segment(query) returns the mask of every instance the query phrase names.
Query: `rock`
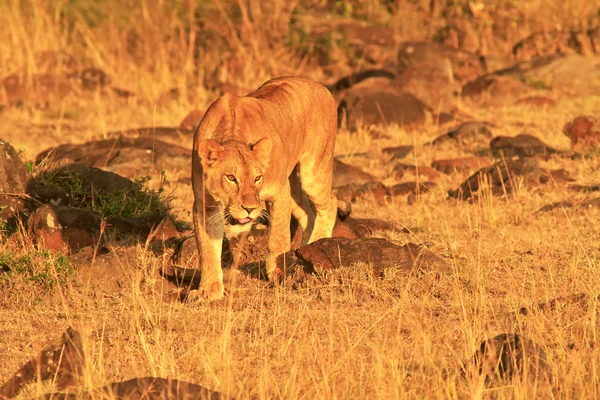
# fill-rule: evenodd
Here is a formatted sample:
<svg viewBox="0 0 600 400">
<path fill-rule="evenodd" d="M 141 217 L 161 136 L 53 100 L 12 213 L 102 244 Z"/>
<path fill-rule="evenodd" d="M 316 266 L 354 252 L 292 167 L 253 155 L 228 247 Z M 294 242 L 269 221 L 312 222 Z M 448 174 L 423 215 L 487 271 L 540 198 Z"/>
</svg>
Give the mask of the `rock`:
<svg viewBox="0 0 600 400">
<path fill-rule="evenodd" d="M 78 379 L 82 378 L 85 365 L 85 355 L 82 343 L 81 336 L 79 332 L 69 327 L 65 333 L 59 338 L 51 343 L 25 364 L 0 388 L 0 397 L 5 398 L 11 398 L 16 397 L 21 390 L 27 385 L 31 383 L 52 380 L 53 384 L 60 390 L 76 387 Z"/>
<path fill-rule="evenodd" d="M 358 262 L 372 264 L 376 272 L 382 275 L 385 268 L 395 268 L 408 273 L 416 271 L 422 272 L 434 269 L 441 272 L 449 272 L 449 266 L 446 262 L 434 254 L 413 243 L 409 243 L 403 246 L 396 245 L 384 239 L 375 238 L 350 239 L 338 237 L 321 239 L 295 250 L 294 255 L 297 263 L 308 273 L 312 273 L 339 268 L 341 266 L 349 266 Z M 280 263 L 282 256 L 277 262 Z"/>
<path fill-rule="evenodd" d="M 190 150 L 182 147 L 167 143 L 147 137 L 131 138 L 122 137 L 115 139 L 92 141 L 82 144 L 64 144 L 44 151 L 37 156 L 36 164 L 47 158 L 51 161 L 57 161 L 63 158 L 68 158 L 78 163 L 111 171 L 126 177 L 141 177 L 162 171 L 182 170 L 191 172 L 191 161 Z"/>
<path fill-rule="evenodd" d="M 22 105 L 25 103 L 32 103 L 33 105 L 46 106 L 51 100 L 65 97 L 75 92 L 74 86 L 65 78 L 49 74 L 34 74 L 30 76 L 22 77 L 15 74 L 5 77 L 0 86 L 0 104 L 11 105 Z"/>
<path fill-rule="evenodd" d="M 530 157 L 536 155 L 547 155 L 560 153 L 558 151 L 552 148 L 535 136 L 527 134 L 520 134 L 514 137 L 498 136 L 490 141 L 490 147 L 494 156 L 497 157 L 511 157 L 515 156 L 522 157 Z"/>
<path fill-rule="evenodd" d="M 99 399 L 106 400 L 132 400 L 137 399 L 141 400 L 186 399 L 211 400 L 217 400 L 234 399 L 223 394 L 193 383 L 172 378 L 150 377 L 138 377 L 123 381 L 115 382 L 89 392 L 83 392 L 80 390 L 67 391 L 66 393 L 51 393 L 35 399 L 40 400 L 44 399 L 51 400 L 74 400 L 78 399 L 87 400 Z"/>
<path fill-rule="evenodd" d="M 95 91 L 103 89 L 111 85 L 111 80 L 108 76 L 103 70 L 96 68 L 86 68 L 86 69 L 69 74 L 67 78 L 74 82 L 80 87 L 85 90 Z"/>
<path fill-rule="evenodd" d="M 24 212 L 27 208 L 27 204 L 25 200 L 19 197 L 24 195 L 31 176 L 25 167 L 16 150 L 8 143 L 0 140 L 0 219 L 9 220 Z"/>
<path fill-rule="evenodd" d="M 376 181 L 378 180 L 376 177 L 363 171 L 359 168 L 343 162 L 336 158 L 333 159 L 333 186 L 334 188 L 352 184 L 358 184 Z"/>
<path fill-rule="evenodd" d="M 399 90 L 412 94 L 431 109 L 446 112 L 452 112 L 455 108 L 456 99 L 461 92 L 462 88 L 459 82 L 454 79 L 452 64 L 447 58 L 442 63 L 436 62 L 425 62 L 409 66 L 406 70 L 392 81 L 392 85 Z"/>
<path fill-rule="evenodd" d="M 586 311 L 588 310 L 588 302 L 594 299 L 594 296 L 590 296 L 585 293 L 580 293 L 572 295 L 556 297 L 546 302 L 541 302 L 536 305 L 533 310 L 527 307 L 521 307 L 519 310 L 519 314 L 527 316 L 532 314 L 532 311 L 545 312 L 560 310 L 564 312 L 564 308 L 568 305 L 575 305 Z M 600 295 L 596 296 L 596 300 L 600 300 Z"/>
<path fill-rule="evenodd" d="M 391 87 L 360 87 L 356 86 L 349 89 L 345 94 L 338 107 L 338 115 L 340 123 L 344 120 L 343 115 L 345 114 L 346 126 L 352 130 L 356 130 L 361 122 L 365 126 L 381 124 L 385 125 L 394 124 L 405 127 L 412 127 L 424 125 L 427 114 L 432 112 L 428 106 L 409 93 L 395 90 Z"/>
<path fill-rule="evenodd" d="M 436 160 L 432 161 L 432 168 L 444 173 L 449 174 L 456 172 L 462 173 L 465 172 L 471 172 L 479 169 L 483 167 L 486 167 L 492 164 L 488 159 L 481 157 L 463 157 L 465 158 L 446 159 Z"/>
<path fill-rule="evenodd" d="M 405 158 L 413 152 L 415 146 L 409 145 L 402 145 L 404 146 L 386 147 L 382 149 L 383 154 L 390 155 L 391 157 L 389 161 L 393 161 Z"/>
<path fill-rule="evenodd" d="M 537 57 L 560 54 L 558 55 L 580 54 L 584 56 L 590 56 L 594 54 L 600 54 L 600 28 L 593 28 L 586 30 L 558 29 L 535 32 L 524 39 L 516 43 L 513 47 L 513 54 L 516 59 L 521 60 L 531 60 Z"/>
<path fill-rule="evenodd" d="M 540 208 L 536 213 L 553 211 L 557 209 L 574 208 L 600 208 L 600 198 L 596 198 L 592 199 L 586 199 L 578 201 L 561 201 L 548 204 Z"/>
<path fill-rule="evenodd" d="M 393 174 L 396 179 L 402 179 L 407 173 L 413 175 L 418 178 L 424 177 L 431 181 L 437 180 L 441 176 L 437 171 L 430 167 L 424 166 L 417 166 L 409 164 L 397 163 L 393 169 Z"/>
<path fill-rule="evenodd" d="M 433 182 L 404 182 L 395 185 L 390 188 L 390 192 L 391 196 L 398 196 L 409 195 L 419 193 L 424 193 L 428 192 L 431 188 L 437 187 L 437 184 Z"/>
<path fill-rule="evenodd" d="M 400 228 L 393 224 L 379 219 L 367 218 L 357 218 L 347 217 L 344 221 L 337 220 L 331 237 L 341 237 L 350 239 L 357 238 L 364 238 L 372 236 L 376 231 L 395 232 L 405 232 L 405 229 Z"/>
<path fill-rule="evenodd" d="M 600 184 L 590 185 L 573 184 L 568 186 L 568 189 L 571 190 L 579 192 L 593 192 L 600 191 Z"/>
<path fill-rule="evenodd" d="M 197 109 L 193 109 L 195 110 L 190 111 L 186 116 L 181 122 L 179 126 L 179 130 L 190 131 L 195 131 L 204 116 L 204 112 Z"/>
<path fill-rule="evenodd" d="M 136 238 L 145 241 L 153 228 L 161 223 L 163 216 L 155 215 L 147 217 L 131 217 L 127 218 L 117 217 L 110 217 L 103 219 L 90 209 L 45 204 L 39 207 L 33 212 L 27 222 L 29 231 L 35 238 L 37 244 L 51 251 L 66 251 L 74 253 L 85 247 L 100 244 L 100 240 L 107 235 L 112 236 L 117 240 Z"/>
<path fill-rule="evenodd" d="M 472 198 L 475 193 L 479 191 L 481 182 L 487 180 L 491 187 L 492 194 L 499 195 L 506 193 L 511 193 L 517 183 L 514 178 L 516 176 L 525 177 L 527 182 L 531 184 L 538 184 L 546 182 L 548 178 L 539 167 L 537 160 L 532 158 L 523 158 L 525 159 L 507 160 L 500 161 L 491 166 L 483 168 L 472 175 L 464 182 L 460 186 L 457 190 L 448 192 L 450 197 L 456 198 L 464 200 Z"/>
<path fill-rule="evenodd" d="M 509 76 L 490 74 L 478 78 L 464 85 L 461 93 L 464 98 L 467 98 L 479 104 L 484 104 L 492 106 L 504 106 L 508 104 L 512 104 L 516 99 L 530 93 L 531 88 L 521 81 Z"/>
<path fill-rule="evenodd" d="M 366 195 L 371 195 L 381 204 L 385 204 L 385 199 L 389 194 L 389 190 L 380 182 L 366 182 L 368 183 L 360 184 L 352 183 L 341 187 L 337 187 L 334 191 L 338 200 L 342 200 L 348 202 L 354 202 L 358 199 Z"/>
<path fill-rule="evenodd" d="M 425 62 L 441 65 L 449 61 L 451 63 L 454 76 L 458 81 L 463 82 L 471 80 L 481 75 L 486 72 L 483 60 L 480 56 L 437 43 L 433 42 L 405 42 L 400 45 L 398 53 L 398 71 L 401 73 L 405 71 L 410 67 Z"/>
<path fill-rule="evenodd" d="M 516 104 L 528 105 L 538 107 L 540 108 L 553 107 L 556 105 L 556 100 L 548 97 L 540 96 L 529 96 L 518 100 Z"/>
<path fill-rule="evenodd" d="M 164 126 L 150 127 L 144 127 L 110 132 L 105 134 L 101 139 L 119 139 L 123 137 L 131 139 L 146 138 L 154 141 L 158 140 L 159 141 L 168 143 L 187 148 L 191 151 L 193 143 L 193 137 L 196 127 L 188 129 L 182 125 L 178 127 L 168 127 Z M 192 118 L 189 122 L 193 122 Z M 181 122 L 183 124 L 185 120 Z"/>
<path fill-rule="evenodd" d="M 26 188 L 31 176 L 26 169 L 17 152 L 9 143 L 0 140 L 0 194 L 18 194 L 25 193 Z"/>
<path fill-rule="evenodd" d="M 378 82 L 382 82 L 386 86 L 395 78 L 396 74 L 385 69 L 367 69 L 369 70 L 360 71 L 349 75 L 339 79 L 332 84 L 326 86 L 334 95 L 334 96 L 343 91 L 361 83 L 362 82 L 368 80 L 378 79 Z"/>
<path fill-rule="evenodd" d="M 595 117 L 587 116 L 579 116 L 566 124 L 563 128 L 564 133 L 570 140 L 574 150 L 579 151 L 587 151 L 592 147 L 597 146 L 600 139 L 600 122 Z"/>
<path fill-rule="evenodd" d="M 458 148 L 460 150 L 475 153 L 489 148 L 489 142 L 493 135 L 491 129 L 493 126 L 486 122 L 473 121 L 469 122 L 466 122 L 450 130 L 446 133 L 433 140 L 430 144 L 434 146 Z"/>
<path fill-rule="evenodd" d="M 88 246 L 92 246 L 99 242 L 100 238 L 100 234 L 101 218 L 90 210 L 71 207 L 61 206 L 42 205 L 31 215 L 28 221 L 28 231 L 35 236 L 35 242 L 40 246 L 51 251 L 59 251 L 76 252 L 81 249 Z"/>
<path fill-rule="evenodd" d="M 487 384 L 498 384 L 516 379 L 523 381 L 535 382 L 539 380 L 547 382 L 551 381 L 551 372 L 548 365 L 545 352 L 538 344 L 518 334 L 504 333 L 482 342 L 479 348 L 475 353 L 471 361 L 471 365 L 479 376 L 484 375 Z"/>
<path fill-rule="evenodd" d="M 168 249 L 172 249 L 176 248 L 183 233 L 176 225 L 174 221 L 171 217 L 167 216 L 154 228 L 151 231 L 148 236 L 147 241 L 149 248 L 156 254 L 163 254 Z"/>
</svg>

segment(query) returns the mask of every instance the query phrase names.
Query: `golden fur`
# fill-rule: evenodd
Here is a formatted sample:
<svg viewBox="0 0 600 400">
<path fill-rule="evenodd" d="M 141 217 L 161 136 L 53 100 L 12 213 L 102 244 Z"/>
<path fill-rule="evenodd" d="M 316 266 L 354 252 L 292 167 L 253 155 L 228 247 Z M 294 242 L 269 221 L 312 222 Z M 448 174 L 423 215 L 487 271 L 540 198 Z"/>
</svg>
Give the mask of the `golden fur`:
<svg viewBox="0 0 600 400">
<path fill-rule="evenodd" d="M 223 276 L 221 266 L 221 247 L 224 233 L 237 233 L 250 229 L 252 223 L 263 211 L 263 201 L 269 216 L 269 231 L 267 269 L 270 280 L 278 275 L 276 256 L 290 250 L 290 215 L 294 216 L 304 230 L 303 244 L 331 236 L 336 216 L 336 200 L 332 192 L 332 166 L 337 127 L 336 104 L 330 92 L 319 83 L 296 77 L 282 77 L 268 81 L 255 91 L 243 97 L 227 94 L 220 97 L 210 106 L 195 132 L 192 159 L 192 181 L 195 201 L 193 211 L 201 274 L 200 296 L 205 299 L 215 300 L 223 298 Z M 314 204 L 314 213 L 308 199 Z"/>
</svg>

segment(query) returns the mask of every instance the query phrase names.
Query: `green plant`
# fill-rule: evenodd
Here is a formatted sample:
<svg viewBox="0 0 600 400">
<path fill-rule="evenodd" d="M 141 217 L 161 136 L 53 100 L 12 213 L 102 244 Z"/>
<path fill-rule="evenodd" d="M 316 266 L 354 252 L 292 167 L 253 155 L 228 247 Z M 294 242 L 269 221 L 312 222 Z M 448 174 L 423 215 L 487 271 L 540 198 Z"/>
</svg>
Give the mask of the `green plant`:
<svg viewBox="0 0 600 400">
<path fill-rule="evenodd" d="M 73 274 L 74 270 L 67 256 L 61 253 L 52 253 L 48 251 L 36 251 L 34 254 L 16 255 L 9 251 L 0 253 L 0 270 L 4 272 L 0 276 L 0 287 L 5 288 L 13 283 L 15 279 L 19 278 L 25 283 L 31 283 L 47 291 L 58 285 L 63 286 Z"/>
</svg>

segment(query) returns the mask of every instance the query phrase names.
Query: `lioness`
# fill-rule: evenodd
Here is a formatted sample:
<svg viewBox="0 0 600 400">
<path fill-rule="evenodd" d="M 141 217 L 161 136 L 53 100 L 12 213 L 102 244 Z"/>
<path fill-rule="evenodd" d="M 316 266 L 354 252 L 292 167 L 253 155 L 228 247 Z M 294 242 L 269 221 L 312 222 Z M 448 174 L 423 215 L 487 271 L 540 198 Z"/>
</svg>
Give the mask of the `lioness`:
<svg viewBox="0 0 600 400">
<path fill-rule="evenodd" d="M 210 300 L 218 300 L 224 297 L 223 275 L 221 267 L 221 248 L 224 233 L 238 233 L 249 230 L 253 222 L 263 211 L 263 200 L 269 217 L 267 272 L 270 280 L 278 275 L 276 256 L 290 250 L 290 216 L 295 216 L 303 230 L 303 244 L 331 236 L 336 216 L 336 199 L 332 192 L 332 176 L 333 156 L 337 130 L 337 115 L 335 102 L 329 91 L 319 83 L 296 77 L 282 77 L 268 81 L 255 91 L 243 97 L 227 94 L 220 97 L 210 106 L 195 132 L 192 159 L 192 179 L 194 198 L 193 216 L 201 271 L 200 297 Z M 307 200 L 312 200 L 316 216 Z"/>
</svg>

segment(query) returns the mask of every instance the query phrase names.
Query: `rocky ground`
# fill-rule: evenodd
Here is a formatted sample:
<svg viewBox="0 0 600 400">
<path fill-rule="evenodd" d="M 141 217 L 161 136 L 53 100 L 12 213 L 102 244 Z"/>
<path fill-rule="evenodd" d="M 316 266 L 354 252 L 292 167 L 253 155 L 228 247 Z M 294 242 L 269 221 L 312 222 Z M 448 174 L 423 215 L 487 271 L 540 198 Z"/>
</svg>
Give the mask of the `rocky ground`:
<svg viewBox="0 0 600 400">
<path fill-rule="evenodd" d="M 340 129 L 334 163 L 334 188 L 340 202 L 334 237 L 298 248 L 300 233 L 292 220 L 293 250 L 282 258 L 287 273 L 282 286 L 274 287 L 263 274 L 268 222 L 258 223 L 247 237 L 229 239 L 223 244 L 227 299 L 213 304 L 192 303 L 186 294 L 199 284 L 190 212 L 192 204 L 190 158 L 193 132 L 209 103 L 223 91 L 248 92 L 239 82 L 216 81 L 193 99 L 179 88 L 165 91 L 152 100 L 119 85 L 102 68 L 71 66 L 68 73 L 46 72 L 20 79 L 18 73 L 5 76 L 0 87 L 0 229 L 1 341 L 0 396 L 29 398 L 59 391 L 82 399 L 99 397 L 138 398 L 145 391 L 155 398 L 284 397 L 381 397 L 593 397 L 598 387 L 598 241 L 600 106 L 600 37 L 597 30 L 535 33 L 512 44 L 512 52 L 481 52 L 459 36 L 448 35 L 445 41 L 398 40 L 386 27 L 342 23 L 335 28 L 347 35 L 351 52 L 371 61 L 363 67 L 349 63 L 309 70 L 305 75 L 324 83 L 337 98 Z"/>
</svg>

